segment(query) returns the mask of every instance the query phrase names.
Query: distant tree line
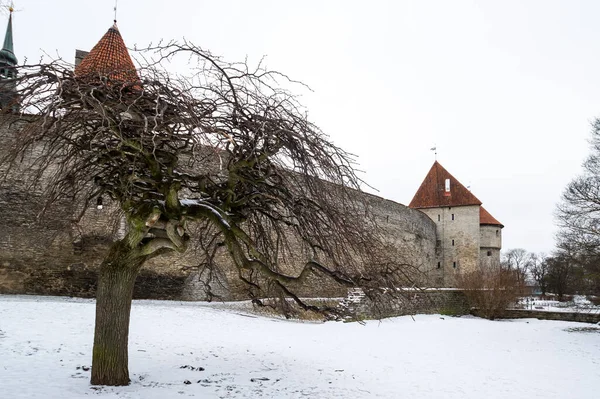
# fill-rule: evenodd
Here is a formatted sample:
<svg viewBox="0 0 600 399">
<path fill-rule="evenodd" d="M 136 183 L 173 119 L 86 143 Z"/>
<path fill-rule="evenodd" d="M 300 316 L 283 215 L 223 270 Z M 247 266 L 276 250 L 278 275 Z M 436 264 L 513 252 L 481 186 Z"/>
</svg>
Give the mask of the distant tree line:
<svg viewBox="0 0 600 399">
<path fill-rule="evenodd" d="M 528 285 L 538 287 L 542 295 L 549 293 L 555 294 L 561 299 L 566 295 L 580 294 L 585 295 L 600 295 L 600 257 L 588 257 L 580 256 L 576 251 L 569 251 L 564 248 L 559 248 L 551 255 L 529 252 L 521 248 L 507 250 L 503 255 L 501 263 L 502 268 L 513 272 L 518 284 L 523 286 Z"/>
</svg>

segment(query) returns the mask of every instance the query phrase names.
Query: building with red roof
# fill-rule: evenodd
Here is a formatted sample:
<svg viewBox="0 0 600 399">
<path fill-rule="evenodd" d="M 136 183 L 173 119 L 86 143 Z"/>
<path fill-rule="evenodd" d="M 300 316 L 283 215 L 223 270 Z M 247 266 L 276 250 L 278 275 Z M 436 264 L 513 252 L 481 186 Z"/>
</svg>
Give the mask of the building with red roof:
<svg viewBox="0 0 600 399">
<path fill-rule="evenodd" d="M 437 241 L 436 245 L 437 271 L 437 279 L 444 281 L 446 285 L 452 284 L 453 276 L 456 272 L 474 270 L 479 267 L 492 266 L 500 263 L 501 237 L 501 231 L 504 226 L 482 206 L 482 202 L 442 166 L 439 162 L 435 161 L 409 205 L 410 208 L 417 209 L 425 214 L 436 223 Z"/>
</svg>

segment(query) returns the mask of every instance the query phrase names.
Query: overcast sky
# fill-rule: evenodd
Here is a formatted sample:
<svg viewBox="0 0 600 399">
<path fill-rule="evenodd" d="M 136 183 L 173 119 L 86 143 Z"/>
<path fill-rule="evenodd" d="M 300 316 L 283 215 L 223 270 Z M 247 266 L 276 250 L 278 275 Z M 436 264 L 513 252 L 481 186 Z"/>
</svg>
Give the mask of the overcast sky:
<svg viewBox="0 0 600 399">
<path fill-rule="evenodd" d="M 522 247 L 532 251 L 551 251 L 554 246 L 555 222 L 552 214 L 565 186 L 580 170 L 586 154 L 591 121 L 600 115 L 600 1 L 506 1 L 323 1 L 312 0 L 292 1 L 118 0 L 118 25 L 128 47 L 141 46 L 163 39 L 187 39 L 232 61 L 247 59 L 255 63 L 264 55 L 269 68 L 279 70 L 309 85 L 313 91 L 300 90 L 311 117 L 335 143 L 358 156 L 364 179 L 378 190 L 379 195 L 407 205 L 435 160 L 430 148 L 437 144 L 439 162 L 481 200 L 488 211 L 504 224 L 504 249 Z M 14 42 L 17 58 L 36 60 L 43 51 L 72 61 L 76 48 L 90 50 L 112 24 L 114 0 L 17 0 L 14 18 Z"/>
</svg>

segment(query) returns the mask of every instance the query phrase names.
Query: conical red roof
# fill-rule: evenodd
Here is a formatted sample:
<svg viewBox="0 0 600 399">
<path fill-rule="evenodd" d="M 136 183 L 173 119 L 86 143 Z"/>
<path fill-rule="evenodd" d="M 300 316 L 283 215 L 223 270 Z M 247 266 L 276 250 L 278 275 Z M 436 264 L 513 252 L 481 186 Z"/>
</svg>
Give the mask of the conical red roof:
<svg viewBox="0 0 600 399">
<path fill-rule="evenodd" d="M 90 52 L 75 69 L 75 76 L 82 78 L 102 78 L 125 83 L 136 83 L 140 81 L 138 74 L 119 31 L 115 23 L 92 49 Z"/>
<path fill-rule="evenodd" d="M 490 225 L 499 226 L 503 228 L 504 226 L 488 212 L 485 208 L 481 207 L 480 208 L 480 224 L 483 225 Z"/>
<path fill-rule="evenodd" d="M 409 205 L 412 208 L 428 208 L 449 206 L 481 205 L 481 201 L 478 199 L 464 186 L 436 161 L 435 161 L 427 175 Z M 446 190 L 446 179 L 449 179 L 449 191 Z"/>
</svg>

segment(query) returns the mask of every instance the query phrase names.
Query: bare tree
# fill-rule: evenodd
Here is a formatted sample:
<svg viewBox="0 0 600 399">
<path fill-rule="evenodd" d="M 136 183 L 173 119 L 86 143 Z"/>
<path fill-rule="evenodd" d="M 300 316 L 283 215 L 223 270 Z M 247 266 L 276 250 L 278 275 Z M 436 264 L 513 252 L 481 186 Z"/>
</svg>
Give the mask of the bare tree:
<svg viewBox="0 0 600 399">
<path fill-rule="evenodd" d="M 559 301 L 563 299 L 564 295 L 572 292 L 572 283 L 574 275 L 574 259 L 565 252 L 560 252 L 547 259 L 548 265 L 548 273 L 547 280 L 549 289 L 558 296 Z"/>
<path fill-rule="evenodd" d="M 600 257 L 600 119 L 596 119 L 592 125 L 590 144 L 590 154 L 583 164 L 583 172 L 569 183 L 563 194 L 561 203 L 557 206 L 556 218 L 558 222 L 559 230 L 557 244 L 563 258 L 567 256 L 581 266 L 584 278 L 592 291 L 597 290 L 600 285 L 600 274 L 597 261 Z"/>
<path fill-rule="evenodd" d="M 571 252 L 575 251 L 581 254 L 600 255 L 600 120 L 596 119 L 592 126 L 592 136 L 590 140 L 591 153 L 583 165 L 583 173 L 572 181 L 566 188 L 561 202 L 557 208 L 557 218 L 560 230 L 558 238 L 558 247 Z"/>
<path fill-rule="evenodd" d="M 514 273 L 518 284 L 521 287 L 525 287 L 531 263 L 531 254 L 524 249 L 520 248 L 507 250 L 502 257 L 502 265 L 505 269 L 510 270 Z"/>
<path fill-rule="evenodd" d="M 548 275 L 549 267 L 548 258 L 545 253 L 536 254 L 531 252 L 530 261 L 530 271 L 533 278 L 540 288 L 543 296 L 545 296 L 547 291 L 548 279 Z"/>
<path fill-rule="evenodd" d="M 336 146 L 306 117 L 306 113 L 294 96 L 279 86 L 292 83 L 284 74 L 240 63 L 228 63 L 189 43 L 172 43 L 146 49 L 140 56 L 146 61 L 134 79 L 122 79 L 123 74 L 100 76 L 74 76 L 71 65 L 57 62 L 19 67 L 17 82 L 22 109 L 29 114 L 4 118 L 4 123 L 22 126 L 2 167 L 9 174 L 24 161 L 31 169 L 31 187 L 45 196 L 46 209 L 72 203 L 78 219 L 101 198 L 110 199 L 126 222 L 126 235 L 113 243 L 99 270 L 91 384 L 124 385 L 129 383 L 127 346 L 132 293 L 135 279 L 147 260 L 171 252 L 184 252 L 192 243 L 202 249 L 199 264 L 210 269 L 215 265 L 215 247 L 225 247 L 252 299 L 260 304 L 262 298 L 280 298 L 284 307 L 290 297 L 297 306 L 335 318 L 340 310 L 306 304 L 295 292 L 311 275 L 330 279 L 341 285 L 394 293 L 412 277 L 391 246 L 383 240 L 368 204 L 358 193 L 361 182 L 354 170 L 354 158 Z M 186 75 L 167 74 L 164 64 L 176 57 L 183 57 L 193 65 L 193 71 Z"/>
</svg>

